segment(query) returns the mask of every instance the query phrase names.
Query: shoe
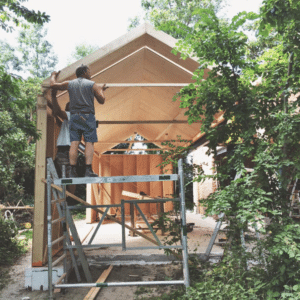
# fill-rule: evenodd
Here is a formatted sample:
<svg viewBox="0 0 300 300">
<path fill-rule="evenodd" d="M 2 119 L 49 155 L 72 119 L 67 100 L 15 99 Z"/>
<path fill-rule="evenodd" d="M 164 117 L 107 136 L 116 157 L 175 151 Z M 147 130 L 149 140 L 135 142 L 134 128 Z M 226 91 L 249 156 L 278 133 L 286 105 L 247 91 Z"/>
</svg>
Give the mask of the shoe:
<svg viewBox="0 0 300 300">
<path fill-rule="evenodd" d="M 91 165 L 86 165 L 85 176 L 86 177 L 97 177 L 99 176 L 95 173 L 93 171 L 91 167 Z"/>
<path fill-rule="evenodd" d="M 67 169 L 67 174 L 68 178 L 76 178 L 78 177 L 76 169 L 76 166 L 72 165 L 69 165 Z"/>
</svg>

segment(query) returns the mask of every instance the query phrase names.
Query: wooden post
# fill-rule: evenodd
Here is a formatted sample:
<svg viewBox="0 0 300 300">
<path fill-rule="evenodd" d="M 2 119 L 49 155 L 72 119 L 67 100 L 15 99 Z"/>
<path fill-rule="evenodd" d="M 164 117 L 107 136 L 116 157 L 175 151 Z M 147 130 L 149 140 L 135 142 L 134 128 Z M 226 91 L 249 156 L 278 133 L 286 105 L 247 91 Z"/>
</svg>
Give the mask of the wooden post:
<svg viewBox="0 0 300 300">
<path fill-rule="evenodd" d="M 41 138 L 37 141 L 36 146 L 35 174 L 35 190 L 34 213 L 33 240 L 32 251 L 32 267 L 41 267 L 43 259 L 43 254 L 45 247 L 45 215 L 46 211 L 45 194 L 45 185 L 40 179 L 45 178 L 46 168 L 46 154 L 47 132 L 47 100 L 42 96 L 37 97 L 37 130 L 41 133 Z"/>
</svg>

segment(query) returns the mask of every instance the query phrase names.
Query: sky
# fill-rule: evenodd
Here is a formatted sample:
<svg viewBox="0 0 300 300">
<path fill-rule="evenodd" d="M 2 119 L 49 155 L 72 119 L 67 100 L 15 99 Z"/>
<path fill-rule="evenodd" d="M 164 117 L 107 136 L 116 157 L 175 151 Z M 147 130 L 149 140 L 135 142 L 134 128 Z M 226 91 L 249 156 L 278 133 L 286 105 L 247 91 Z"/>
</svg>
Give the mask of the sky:
<svg viewBox="0 0 300 300">
<path fill-rule="evenodd" d="M 67 66 L 69 60 L 77 45 L 84 43 L 101 47 L 109 43 L 127 33 L 127 28 L 129 24 L 129 19 L 138 15 L 143 17 L 143 11 L 141 7 L 141 0 L 87 0 L 83 1 L 75 0 L 53 0 L 49 1 L 39 0 L 30 0 L 22 4 L 29 8 L 45 12 L 50 15 L 51 21 L 44 26 L 48 29 L 48 34 L 46 38 L 52 45 L 53 49 L 59 60 L 57 70 L 61 69 Z M 230 18 L 240 11 L 255 11 L 257 13 L 262 0 L 227 0 L 228 6 L 224 12 L 225 16 Z M 0 39 L 5 39 L 12 45 L 15 41 L 14 34 L 6 34 L 2 29 L 0 34 Z"/>
</svg>

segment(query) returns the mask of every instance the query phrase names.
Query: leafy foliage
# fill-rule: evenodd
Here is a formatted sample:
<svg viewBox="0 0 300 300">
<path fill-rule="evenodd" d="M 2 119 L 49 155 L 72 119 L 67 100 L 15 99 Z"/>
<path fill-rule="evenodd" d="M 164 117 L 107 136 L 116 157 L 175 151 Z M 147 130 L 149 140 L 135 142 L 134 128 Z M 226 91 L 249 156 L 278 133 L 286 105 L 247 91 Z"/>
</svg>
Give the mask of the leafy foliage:
<svg viewBox="0 0 300 300">
<path fill-rule="evenodd" d="M 41 90 L 40 86 L 42 78 L 39 78 L 47 75 L 51 70 L 51 63 L 55 63 L 55 58 L 51 57 L 51 45 L 43 40 L 46 33 L 42 28 L 42 24 L 48 21 L 49 17 L 44 13 L 31 11 L 20 5 L 20 3 L 25 1 L 0 1 L 0 23 L 3 29 L 9 31 L 13 29 L 7 23 L 12 20 L 16 25 L 23 24 L 19 37 L 20 49 L 15 49 L 5 42 L 0 41 L 0 144 L 0 202 L 5 203 L 16 204 L 20 197 L 28 199 L 33 197 L 33 180 L 35 140 L 40 136 L 36 131 L 35 121 L 36 121 L 35 113 L 36 99 Z M 29 70 L 33 76 L 24 80 L 19 76 L 12 74 L 19 72 L 24 72 Z M 41 25 L 28 25 L 25 21 L 32 23 L 37 23 Z M 17 52 L 21 51 L 21 57 Z M 28 193 L 31 195 L 24 195 Z"/>
<path fill-rule="evenodd" d="M 50 75 L 58 61 L 57 57 L 52 50 L 52 46 L 45 38 L 47 31 L 42 25 L 34 24 L 29 27 L 24 29 L 20 31 L 18 39 L 19 47 L 18 49 L 21 54 L 21 62 L 23 71 L 28 71 L 31 76 L 43 79 Z"/>
<path fill-rule="evenodd" d="M 0 236 L 1 240 L 0 249 L 0 265 L 4 265 L 12 263 L 14 259 L 22 253 L 22 249 L 19 244 L 16 238 L 17 233 L 18 235 L 18 230 L 14 221 L 12 220 L 5 220 L 1 215 L 0 218 Z"/>
<path fill-rule="evenodd" d="M 10 32 L 13 30 L 13 27 L 8 24 L 11 20 L 15 26 L 20 26 L 18 25 L 26 26 L 25 20 L 26 22 L 39 24 L 41 25 L 50 20 L 50 17 L 43 12 L 31 10 L 20 4 L 28 0 L 0 0 L 0 25 L 3 30 Z"/>
<path fill-rule="evenodd" d="M 79 60 L 96 51 L 99 47 L 95 45 L 87 45 L 83 43 L 80 44 L 75 46 L 75 50 L 72 54 L 70 59 L 69 57 L 69 64 L 70 64 Z"/>
<path fill-rule="evenodd" d="M 215 11 L 215 12 L 219 12 L 226 3 L 226 1 L 222 0 L 204 0 L 200 1 L 196 0 L 173 0 L 169 1 L 163 0 L 142 0 L 141 4 L 146 14 L 145 19 L 146 20 L 153 24 L 156 28 L 165 32 L 176 38 L 183 37 L 185 33 L 193 28 L 194 24 L 198 22 L 200 18 L 197 14 L 194 14 L 195 11 L 202 8 L 211 9 Z M 138 16 L 131 19 L 130 20 L 129 30 L 139 25 L 140 19 Z"/>
<path fill-rule="evenodd" d="M 300 224 L 290 217 L 291 208 L 289 186 L 300 174 L 299 154 L 299 94 L 300 83 L 299 60 L 300 56 L 299 43 L 300 22 L 298 1 L 290 1 L 264 0 L 259 16 L 253 13 L 240 13 L 229 22 L 225 22 L 217 17 L 214 11 L 207 9 L 200 9 L 193 12 L 198 18 L 192 28 L 186 28 L 184 23 L 176 20 L 175 25 L 182 30 L 181 35 L 185 38 L 178 42 L 174 54 L 180 52 L 183 59 L 192 56 L 196 56 L 201 67 L 194 72 L 193 78 L 194 82 L 180 91 L 174 100 L 180 99 L 180 107 L 185 109 L 190 124 L 196 121 L 202 121 L 201 131 L 206 133 L 209 149 L 208 153 L 213 155 L 217 166 L 215 174 L 208 176 L 201 172 L 195 181 L 202 182 L 211 177 L 219 181 L 219 187 L 215 193 L 200 202 L 207 207 L 206 213 L 211 215 L 223 212 L 230 221 L 230 234 L 233 238 L 230 251 L 219 265 L 199 272 L 200 279 L 187 294 L 178 299 L 299 299 L 299 232 Z M 250 226 L 258 228 L 264 239 L 253 241 L 253 248 L 245 253 L 240 240 L 240 229 L 246 230 Z M 256 28 L 257 40 L 250 43 L 248 37 L 242 30 L 246 26 L 250 28 Z M 217 150 L 220 145 L 227 147 L 227 154 L 221 160 L 217 155 Z M 211 126 L 216 118 L 224 121 L 218 126 Z M 246 173 L 245 166 L 255 169 L 252 173 Z M 256 262 L 248 270 L 246 261 Z M 237 172 L 243 176 L 239 179 L 232 180 Z M 270 224 L 264 222 L 267 215 Z M 208 74 L 204 73 L 204 69 L 209 70 Z M 168 23 L 169 29 L 174 28 Z"/>
<path fill-rule="evenodd" d="M 34 150 L 35 146 L 33 142 L 38 136 L 33 118 L 31 118 L 28 108 L 32 107 L 33 100 L 30 96 L 29 85 L 25 87 L 21 85 L 24 83 L 20 78 L 15 78 L 6 72 L 3 67 L 0 67 L 0 125 L 0 172 L 0 182 L 1 198 L 10 195 L 14 195 L 14 192 L 21 192 L 21 187 L 16 181 L 17 176 L 21 184 L 24 181 L 26 176 L 26 170 L 34 167 Z M 21 172 L 23 176 L 19 176 Z"/>
</svg>

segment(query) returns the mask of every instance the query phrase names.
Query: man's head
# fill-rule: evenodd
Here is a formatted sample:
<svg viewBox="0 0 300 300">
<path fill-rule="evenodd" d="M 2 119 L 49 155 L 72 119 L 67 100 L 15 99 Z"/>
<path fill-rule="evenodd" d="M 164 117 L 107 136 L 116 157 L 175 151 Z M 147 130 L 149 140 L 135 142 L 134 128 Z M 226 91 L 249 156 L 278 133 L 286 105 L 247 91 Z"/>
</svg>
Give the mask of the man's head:
<svg viewBox="0 0 300 300">
<path fill-rule="evenodd" d="M 82 77 L 88 79 L 92 78 L 91 77 L 90 74 L 90 70 L 88 66 L 86 65 L 82 65 L 76 69 L 76 74 L 77 78 Z"/>
</svg>

